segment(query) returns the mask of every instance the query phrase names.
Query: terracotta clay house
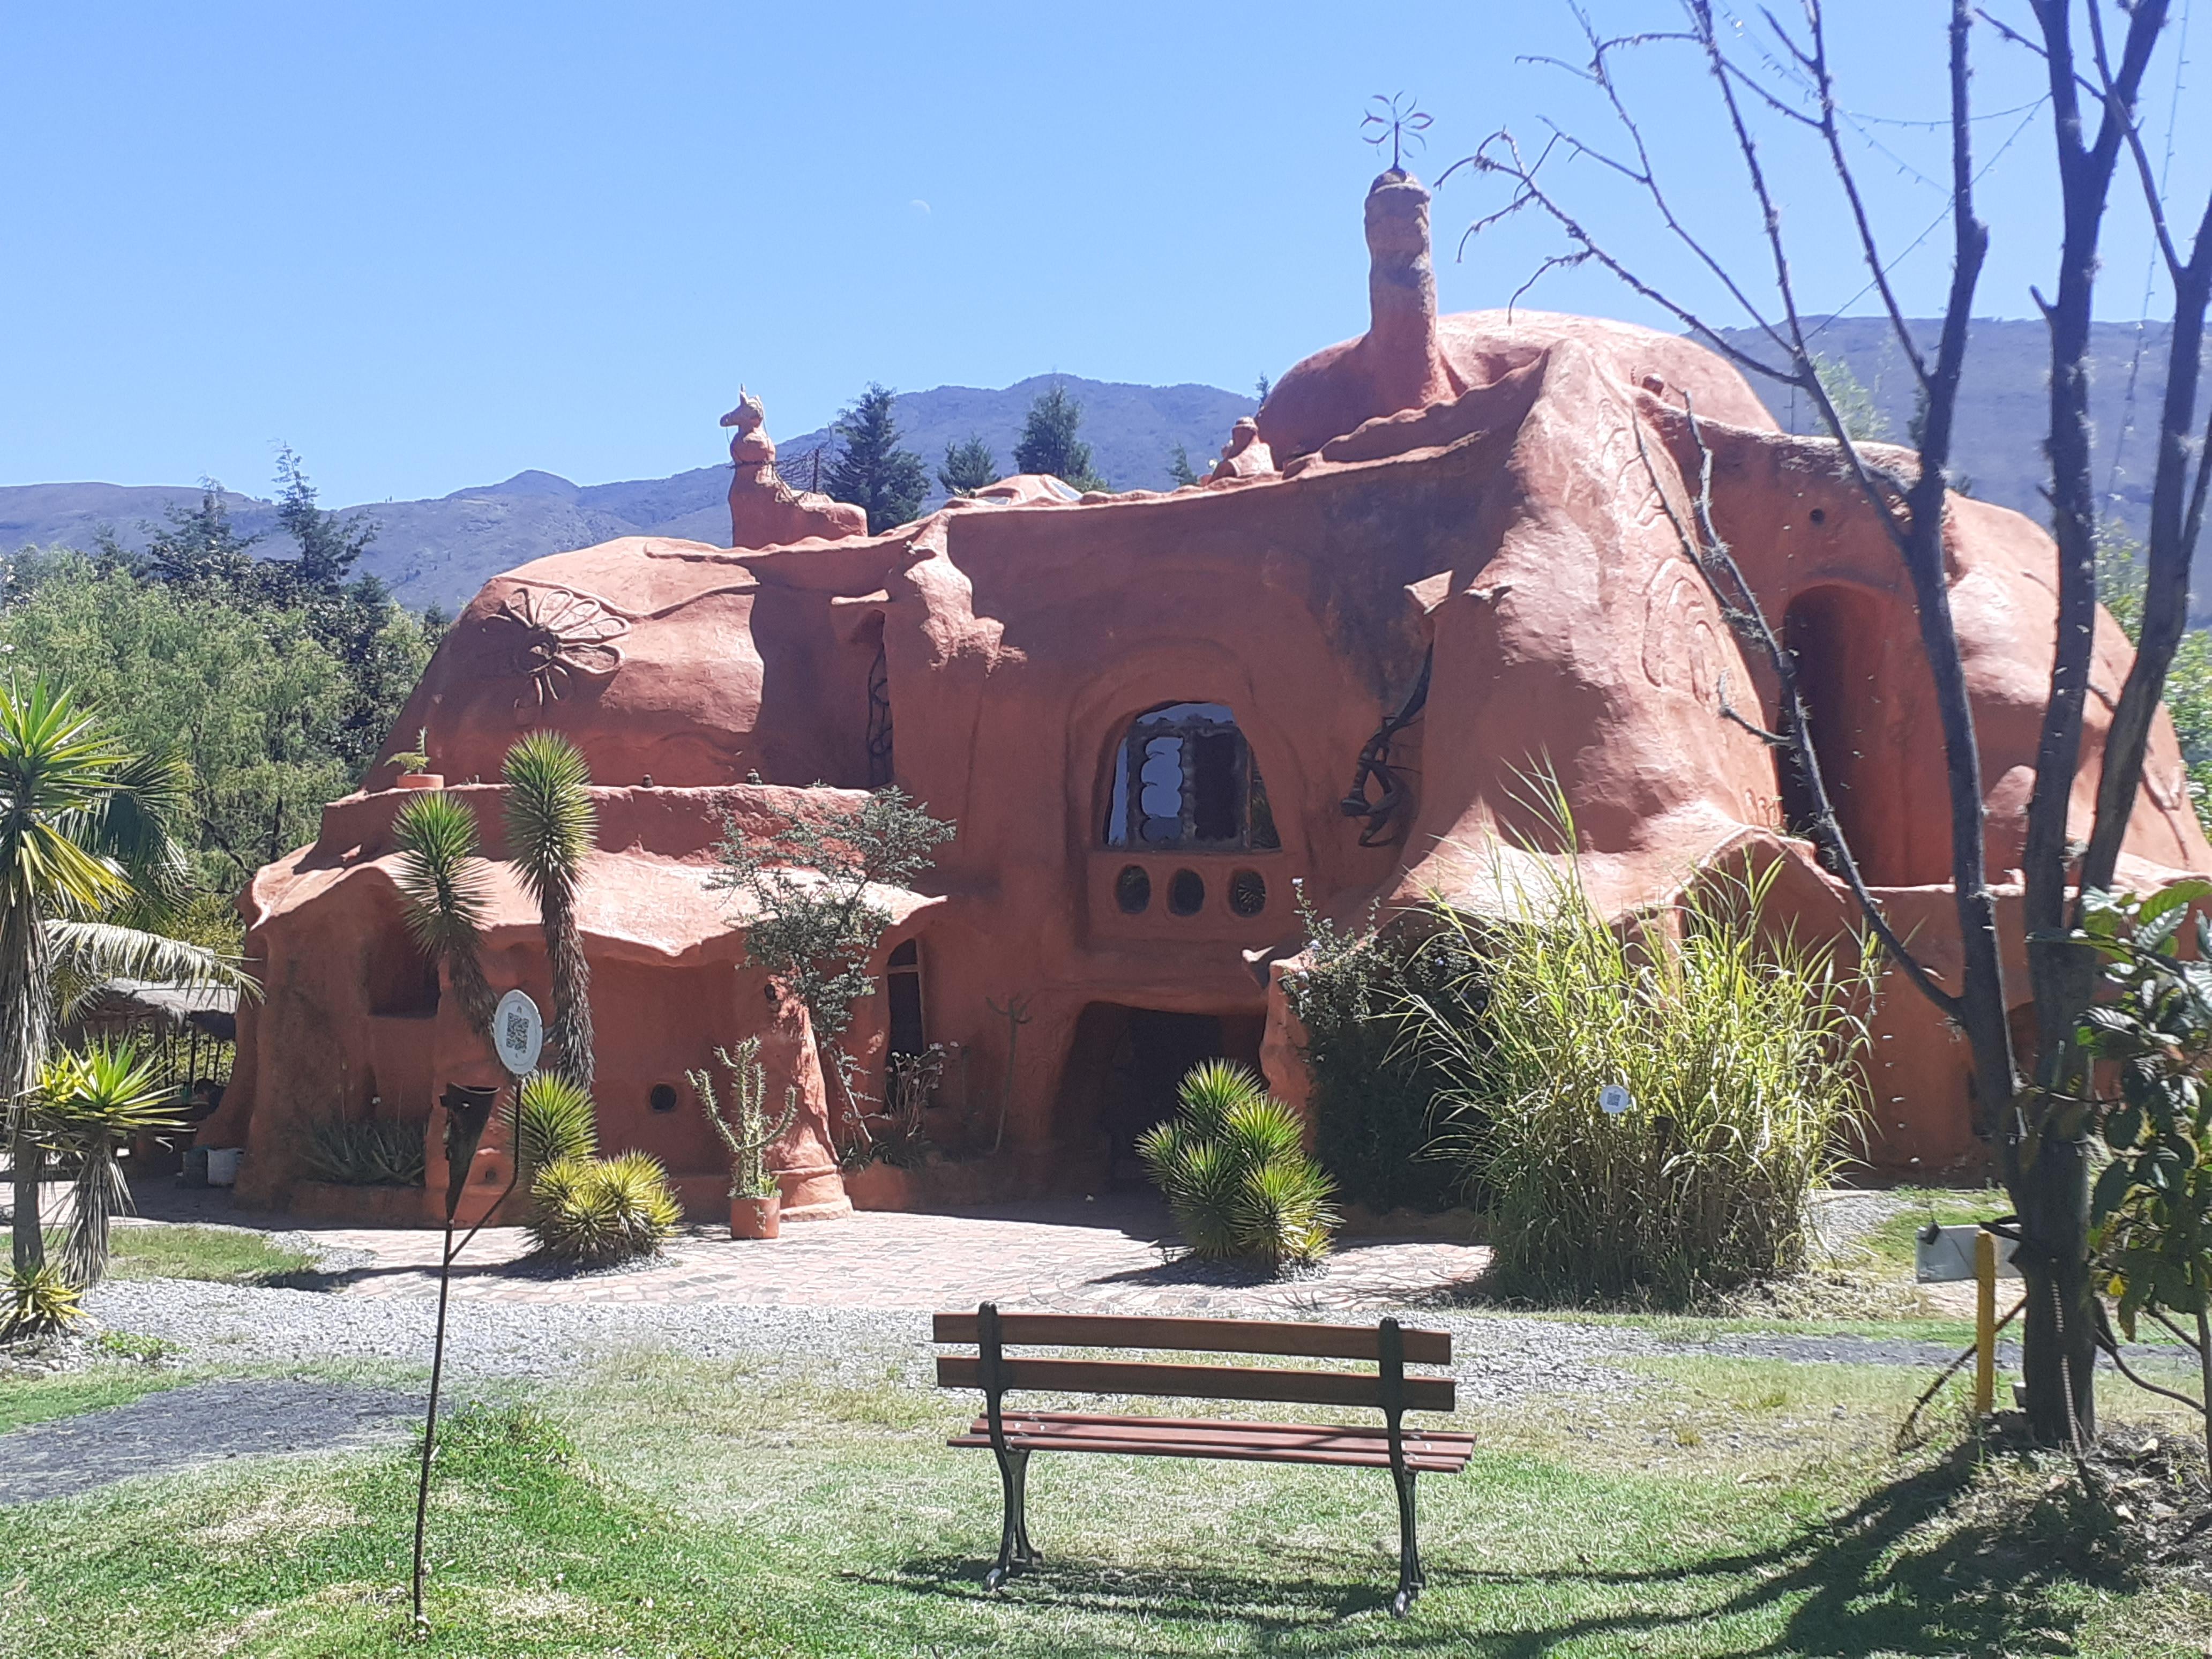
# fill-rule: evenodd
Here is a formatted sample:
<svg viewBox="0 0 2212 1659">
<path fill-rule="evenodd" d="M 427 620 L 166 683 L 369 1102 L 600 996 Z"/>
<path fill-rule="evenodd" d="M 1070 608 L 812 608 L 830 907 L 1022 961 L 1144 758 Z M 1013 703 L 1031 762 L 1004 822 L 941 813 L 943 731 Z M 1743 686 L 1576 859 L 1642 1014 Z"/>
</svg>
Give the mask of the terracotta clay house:
<svg viewBox="0 0 2212 1659">
<path fill-rule="evenodd" d="M 1715 455 L 1718 526 L 1808 672 L 1816 731 L 1848 829 L 1894 919 L 1940 969 L 1954 957 L 1940 738 L 1902 569 L 1825 441 L 1784 435 L 1735 371 L 1692 343 L 1634 326 L 1533 312 L 1436 314 L 1425 189 L 1393 172 L 1366 198 L 1371 325 L 1286 373 L 1204 483 L 1173 491 L 1078 495 L 1056 478 L 1021 476 L 878 537 L 850 509 L 784 485 L 754 401 L 732 414 L 732 546 L 634 538 L 539 560 L 491 580 L 459 617 L 396 726 L 478 812 L 495 859 L 501 755 L 523 732 L 548 726 L 581 745 L 596 781 L 602 830 L 580 908 L 592 974 L 602 1141 L 658 1154 L 704 1212 L 719 1206 L 723 1162 L 683 1079 L 719 1045 L 763 1034 L 776 1090 L 797 1083 L 808 1109 L 777 1155 L 789 1215 L 1098 1188 L 1200 1055 L 1249 1059 L 1293 1102 L 1307 1092 L 1280 979 L 1302 940 L 1294 886 L 1339 918 L 1436 893 L 1474 908 L 1495 903 L 1532 765 L 1553 768 L 1574 809 L 1590 894 L 1613 914 L 1665 898 L 1703 865 L 1762 853 L 1786 861 L 1778 891 L 1800 925 L 1847 934 L 1855 915 L 1793 828 L 1799 808 L 1771 749 L 1723 708 L 1773 710 L 1768 678 L 1741 652 L 1658 502 L 1695 463 L 1685 393 Z M 203 1141 L 248 1148 L 240 1185 L 251 1199 L 428 1212 L 443 1194 L 311 1191 L 297 1178 L 303 1126 L 319 1113 L 428 1117 L 441 1085 L 496 1076 L 401 925 L 390 826 L 404 797 L 387 764 L 325 813 L 319 842 L 261 871 L 242 902 L 267 999 L 242 1012 L 235 1081 Z M 744 917 L 709 883 L 721 813 L 760 830 L 835 795 L 893 781 L 959 829 L 883 943 L 884 985 L 851 1038 L 878 1079 L 890 1050 L 949 1045 L 933 1111 L 947 1123 L 1005 1121 L 997 1156 L 842 1178 L 804 1018 L 744 960 Z M 1955 499 L 1952 595 L 1983 738 L 1993 868 L 2016 863 L 2054 621 L 2052 544 L 2020 514 Z M 1875 1158 L 1936 1166 L 1973 1151 L 1965 1050 L 1902 985 L 1879 1008 Z M 2162 714 L 2126 852 L 2130 880 L 2212 866 Z M 502 871 L 487 963 L 494 986 L 547 988 L 535 912 Z M 2102 621 L 2087 744 L 2093 758 L 2130 653 Z M 2001 899 L 2022 1001 L 2017 879 Z M 495 1144 L 471 1182 L 495 1192 L 507 1170 Z"/>
</svg>

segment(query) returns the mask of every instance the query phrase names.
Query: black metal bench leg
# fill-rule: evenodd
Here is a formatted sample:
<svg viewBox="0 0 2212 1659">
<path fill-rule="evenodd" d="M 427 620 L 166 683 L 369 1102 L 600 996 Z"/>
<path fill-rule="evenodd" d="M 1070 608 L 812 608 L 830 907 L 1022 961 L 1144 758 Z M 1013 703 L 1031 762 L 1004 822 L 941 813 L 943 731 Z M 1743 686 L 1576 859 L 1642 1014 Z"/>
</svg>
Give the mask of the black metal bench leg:
<svg viewBox="0 0 2212 1659">
<path fill-rule="evenodd" d="M 1401 1527 L 1401 1559 L 1399 1585 L 1392 1602 L 1393 1614 L 1402 1618 L 1427 1582 L 1419 1553 L 1415 1491 L 1416 1473 L 1408 1469 L 1392 1471 L 1398 1499 Z"/>
<path fill-rule="evenodd" d="M 1028 1451 L 1011 1449 L 995 1453 L 1001 1478 L 1004 1504 L 1001 1544 L 996 1565 L 985 1576 L 985 1589 L 996 1591 L 1014 1571 L 1036 1564 L 1041 1558 L 1030 1545 L 1026 1530 L 1025 1502 L 1025 1481 Z"/>
</svg>

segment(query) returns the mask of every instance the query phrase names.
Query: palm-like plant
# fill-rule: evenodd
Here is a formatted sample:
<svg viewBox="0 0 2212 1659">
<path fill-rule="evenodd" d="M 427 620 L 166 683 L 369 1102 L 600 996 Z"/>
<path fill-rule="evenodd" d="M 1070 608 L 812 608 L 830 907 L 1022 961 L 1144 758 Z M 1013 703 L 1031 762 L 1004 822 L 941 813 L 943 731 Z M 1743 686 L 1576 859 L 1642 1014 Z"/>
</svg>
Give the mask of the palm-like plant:
<svg viewBox="0 0 2212 1659">
<path fill-rule="evenodd" d="M 586 1092 L 594 1081 L 593 1032 L 588 998 L 590 975 L 575 919 L 575 900 L 586 860 L 596 842 L 597 825 L 587 764 L 577 747 L 556 733 L 538 731 L 525 737 L 508 751 L 503 765 L 508 854 L 526 890 L 538 906 L 548 953 L 553 1006 L 546 1036 L 562 1073 Z"/>
<path fill-rule="evenodd" d="M 1204 1060 L 1186 1075 L 1179 1088 L 1179 1115 L 1147 1131 L 1138 1147 L 1194 1253 L 1203 1257 L 1249 1256 L 1278 1266 L 1285 1261 L 1312 1261 L 1326 1253 L 1336 1221 L 1328 1178 L 1303 1150 L 1301 1125 L 1291 1109 L 1269 1097 L 1260 1079 L 1246 1069 L 1224 1060 Z"/>
<path fill-rule="evenodd" d="M 60 1267 L 72 1283 L 89 1287 L 105 1275 L 112 1217 L 130 1211 L 131 1199 L 116 1154 L 123 1143 L 137 1133 L 183 1127 L 156 1065 L 128 1043 L 94 1043 L 81 1052 L 64 1052 L 52 1056 L 42 1068 L 32 1109 L 37 1137 L 48 1152 L 76 1160 L 70 1224 L 61 1253 Z"/>
<path fill-rule="evenodd" d="M 394 836 L 400 853 L 395 880 L 404 903 L 404 921 L 412 939 L 432 961 L 441 964 L 471 1028 L 483 1036 L 489 1034 L 496 1003 L 481 965 L 480 934 L 490 899 L 490 871 L 479 854 L 479 830 L 473 811 L 460 799 L 441 791 L 418 793 L 395 818 Z"/>
<path fill-rule="evenodd" d="M 131 755 L 64 690 L 41 680 L 0 687 L 0 1097 L 5 1100 L 14 1168 L 13 1264 L 19 1274 L 32 1273 L 44 1261 L 38 1194 L 44 1160 L 30 1110 L 66 1000 L 107 978 L 126 976 L 229 986 L 248 994 L 258 988 L 236 965 L 214 952 L 124 925 L 152 917 L 175 896 L 183 857 L 173 832 L 185 781 L 176 762 Z"/>
</svg>

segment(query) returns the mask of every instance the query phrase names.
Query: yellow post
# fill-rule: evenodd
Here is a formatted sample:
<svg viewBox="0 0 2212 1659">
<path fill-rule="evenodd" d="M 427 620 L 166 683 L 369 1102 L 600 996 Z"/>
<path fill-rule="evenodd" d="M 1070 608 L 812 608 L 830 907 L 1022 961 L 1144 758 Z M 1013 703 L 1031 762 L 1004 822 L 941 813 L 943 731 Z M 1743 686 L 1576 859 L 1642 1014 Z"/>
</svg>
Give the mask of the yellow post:
<svg viewBox="0 0 2212 1659">
<path fill-rule="evenodd" d="M 1974 1408 L 1977 1416 L 1987 1417 L 1994 1411 L 1996 1241 L 1994 1235 L 1984 1229 L 1977 1233 L 1975 1253 L 1977 1294 L 1976 1327 L 1977 1330 Z"/>
</svg>

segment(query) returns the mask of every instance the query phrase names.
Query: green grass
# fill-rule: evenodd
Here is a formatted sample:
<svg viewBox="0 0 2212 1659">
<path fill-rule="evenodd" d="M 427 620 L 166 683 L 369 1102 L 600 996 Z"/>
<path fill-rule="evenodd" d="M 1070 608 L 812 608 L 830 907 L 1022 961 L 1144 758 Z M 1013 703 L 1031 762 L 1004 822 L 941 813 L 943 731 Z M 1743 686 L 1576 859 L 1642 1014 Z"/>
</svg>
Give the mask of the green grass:
<svg viewBox="0 0 2212 1659">
<path fill-rule="evenodd" d="M 1958 1189 L 1907 1187 L 1895 1188 L 1893 1194 L 1906 1208 L 1879 1223 L 1862 1241 L 1884 1267 L 1911 1275 L 1915 1261 L 1915 1235 L 1932 1219 L 1947 1225 L 1978 1223 L 2012 1212 L 2009 1197 L 1999 1188 Z"/>
<path fill-rule="evenodd" d="M 176 1374 L 136 1364 L 125 1365 L 100 1365 L 88 1370 L 46 1376 L 0 1378 L 0 1433 L 33 1424 L 129 1403 L 146 1395 L 170 1388 L 186 1379 Z"/>
<path fill-rule="evenodd" d="M 1044 1455 L 1031 1468 L 1031 1529 L 1048 1561 L 996 1597 L 978 1582 L 997 1540 L 997 1484 L 989 1456 L 941 1445 L 971 1401 L 904 1384 L 638 1355 L 537 1403 L 466 1413 L 446 1435 L 433 1525 L 432 1632 L 411 1638 L 404 1589 L 413 1466 L 403 1452 L 240 1465 L 13 1510 L 0 1555 L 11 1653 L 44 1659 L 230 1654 L 328 1659 L 392 1654 L 501 1656 L 984 1655 L 1050 1659 L 1133 1655 L 1451 1655 L 1487 1659 L 2074 1653 L 2096 1659 L 2178 1659 L 2212 1637 L 2212 1597 L 2137 1584 L 2100 1552 L 2052 1466 L 1982 1460 L 1946 1412 L 1935 1443 L 1896 1453 L 1896 1423 L 1924 1376 L 1913 1370 L 1690 1360 L 1643 1362 L 1610 1397 L 1462 1416 L 1481 1449 L 1464 1475 L 1422 1483 L 1423 1534 L 1432 1586 L 1407 1621 L 1389 1618 L 1395 1528 L 1387 1480 L 1372 1472 Z"/>
<path fill-rule="evenodd" d="M 120 1225 L 112 1231 L 109 1276 L 125 1279 L 183 1279 L 237 1284 L 264 1284 L 313 1267 L 314 1257 L 302 1252 L 276 1248 L 262 1234 L 246 1229 L 212 1225 L 151 1224 Z"/>
</svg>

